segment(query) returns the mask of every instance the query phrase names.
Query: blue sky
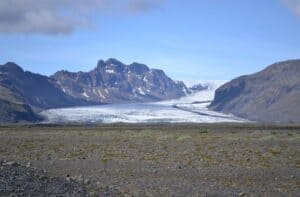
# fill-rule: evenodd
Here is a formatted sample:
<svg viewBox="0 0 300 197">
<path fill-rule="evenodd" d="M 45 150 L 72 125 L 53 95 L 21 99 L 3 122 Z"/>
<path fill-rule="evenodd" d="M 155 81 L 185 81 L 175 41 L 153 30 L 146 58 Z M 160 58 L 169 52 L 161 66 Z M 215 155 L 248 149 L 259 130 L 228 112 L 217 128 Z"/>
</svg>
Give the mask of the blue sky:
<svg viewBox="0 0 300 197">
<path fill-rule="evenodd" d="M 186 80 L 227 80 L 245 74 L 249 74 L 260 70 L 273 62 L 300 58 L 300 0 L 294 0 L 179 0 L 157 0 L 155 5 L 140 6 L 137 10 L 116 7 L 120 1 L 116 0 L 114 8 L 101 6 L 98 11 L 87 8 L 87 12 L 78 16 L 73 15 L 77 19 L 82 17 L 87 20 L 74 20 L 75 25 L 53 31 L 47 27 L 45 31 L 41 31 L 44 27 L 37 26 L 47 24 L 48 20 L 43 23 L 43 17 L 40 24 L 35 22 L 34 30 L 28 29 L 32 27 L 24 22 L 27 29 L 21 28 L 22 23 L 18 21 L 13 28 L 8 31 L 4 23 L 11 25 L 6 18 L 0 15 L 0 63 L 2 64 L 8 61 L 13 61 L 21 65 L 24 69 L 48 75 L 52 74 L 58 70 L 64 69 L 72 71 L 87 71 L 93 69 L 99 59 L 106 59 L 112 57 L 120 60 L 127 64 L 134 62 L 144 63 L 153 68 L 161 68 L 170 76 L 175 79 Z M 60 7 L 60 12 L 69 12 L 68 7 Z M 59 20 L 60 15 L 55 15 L 55 19 Z M 58 8 L 54 7 L 49 14 Z M 35 9 L 42 9 L 40 6 Z M 51 24 L 55 28 L 59 27 Z"/>
</svg>

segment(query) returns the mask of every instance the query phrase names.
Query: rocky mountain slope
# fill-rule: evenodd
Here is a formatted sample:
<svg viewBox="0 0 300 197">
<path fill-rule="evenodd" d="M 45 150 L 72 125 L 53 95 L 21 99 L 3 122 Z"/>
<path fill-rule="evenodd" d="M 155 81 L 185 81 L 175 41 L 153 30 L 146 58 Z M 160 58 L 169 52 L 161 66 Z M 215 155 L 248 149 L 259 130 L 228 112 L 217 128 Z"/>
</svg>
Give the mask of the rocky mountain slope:
<svg viewBox="0 0 300 197">
<path fill-rule="evenodd" d="M 24 103 L 34 108 L 39 109 L 45 109 L 62 107 L 78 105 L 88 103 L 78 99 L 67 96 L 56 84 L 56 82 L 45 76 L 25 71 L 21 67 L 14 63 L 7 63 L 0 67 L 0 85 L 10 91 L 18 98 Z"/>
<path fill-rule="evenodd" d="M 89 72 L 80 72 L 74 73 L 66 71 L 60 71 L 49 77 L 25 71 L 21 67 L 14 63 L 10 62 L 0 66 L 0 122 L 33 121 L 38 121 L 40 118 L 34 114 L 34 111 L 45 109 L 75 106 L 91 105 L 109 103 L 141 102 L 156 101 L 177 98 L 183 96 L 190 91 L 186 87 L 183 82 L 175 82 L 167 76 L 162 70 L 150 69 L 145 65 L 136 63 L 130 65 L 126 65 L 114 59 L 110 59 L 106 61 L 100 60 L 96 68 Z"/>
<path fill-rule="evenodd" d="M 9 90 L 5 88 L 0 86 L 0 123 L 22 121 L 33 122 L 41 120 L 41 117 L 37 116 L 28 105 L 25 104 L 19 99 Z"/>
<path fill-rule="evenodd" d="M 89 72 L 80 72 L 74 73 L 66 71 L 60 71 L 56 73 L 51 77 L 68 96 L 98 103 L 118 103 L 158 101 L 177 98 L 185 96 L 188 91 L 183 82 L 175 82 L 167 76 L 165 74 L 162 70 L 154 69 L 150 69 L 145 65 L 137 63 L 126 65 L 115 59 L 109 59 L 106 61 L 100 60 L 95 69 Z"/>
<path fill-rule="evenodd" d="M 256 121 L 267 122 L 300 122 L 300 60 L 291 60 L 273 64 L 262 71 L 254 74 L 237 78 L 227 83 L 218 89 L 215 94 L 215 98 L 210 107 L 211 109 L 228 113 L 232 113 L 241 117 Z"/>
</svg>

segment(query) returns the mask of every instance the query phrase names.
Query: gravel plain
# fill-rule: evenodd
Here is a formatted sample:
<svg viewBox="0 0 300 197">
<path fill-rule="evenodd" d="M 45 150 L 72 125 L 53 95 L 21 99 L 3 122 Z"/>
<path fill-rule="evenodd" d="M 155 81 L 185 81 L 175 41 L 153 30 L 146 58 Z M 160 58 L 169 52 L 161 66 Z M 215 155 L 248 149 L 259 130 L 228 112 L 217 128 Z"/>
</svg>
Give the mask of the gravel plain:
<svg viewBox="0 0 300 197">
<path fill-rule="evenodd" d="M 298 196 L 300 192 L 300 126 L 294 125 L 230 124 L 167 124 L 157 125 L 113 124 L 106 125 L 5 125 L 0 127 L 0 157 L 1 161 L 0 196 L 22 195 L 27 196 L 117 196 Z M 30 190 L 20 186 L 33 183 L 42 187 L 52 187 L 48 194 L 37 186 Z M 29 172 L 45 178 L 41 180 L 23 175 Z M 67 185 L 66 189 L 61 185 Z M 44 180 L 43 184 L 38 182 Z"/>
</svg>

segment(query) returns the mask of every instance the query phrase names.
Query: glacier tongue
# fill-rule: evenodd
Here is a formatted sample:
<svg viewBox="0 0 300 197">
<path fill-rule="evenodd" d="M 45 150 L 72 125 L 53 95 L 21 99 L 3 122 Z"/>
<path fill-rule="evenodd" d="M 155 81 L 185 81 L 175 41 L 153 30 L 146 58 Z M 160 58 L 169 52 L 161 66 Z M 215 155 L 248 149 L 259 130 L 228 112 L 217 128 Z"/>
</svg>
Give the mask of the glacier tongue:
<svg viewBox="0 0 300 197">
<path fill-rule="evenodd" d="M 209 105 L 209 101 L 213 99 L 214 93 L 217 86 L 213 86 L 207 90 L 196 93 L 179 99 L 167 101 L 152 103 L 128 104 L 113 104 L 97 106 L 81 107 L 54 109 L 47 110 L 40 113 L 47 119 L 46 123 L 114 123 L 118 122 L 131 123 L 185 123 L 183 122 L 199 123 L 234 122 L 244 122 L 245 120 L 234 116 L 211 111 L 206 107 Z"/>
<path fill-rule="evenodd" d="M 172 106 L 156 104 L 124 104 L 114 105 L 112 104 L 110 105 L 83 107 L 70 108 L 54 109 L 44 111 L 40 114 L 47 118 L 47 123 L 70 123 L 75 122 L 81 123 L 85 122 L 96 123 L 114 123 L 118 122 L 133 123 L 158 123 L 162 122 L 169 123 L 180 123 L 187 122 L 200 123 L 204 122 L 208 123 L 221 122 L 243 122 L 244 120 L 235 117 L 230 115 L 226 115 L 206 110 L 204 106 L 202 111 L 202 105 L 193 104 L 182 106 Z"/>
</svg>

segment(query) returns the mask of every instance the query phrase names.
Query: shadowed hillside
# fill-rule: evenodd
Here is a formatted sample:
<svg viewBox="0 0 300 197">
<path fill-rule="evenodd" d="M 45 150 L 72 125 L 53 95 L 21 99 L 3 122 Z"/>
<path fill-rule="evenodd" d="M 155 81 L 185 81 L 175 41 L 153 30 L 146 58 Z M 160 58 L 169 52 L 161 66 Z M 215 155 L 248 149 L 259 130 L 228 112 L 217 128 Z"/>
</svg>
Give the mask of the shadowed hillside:
<svg viewBox="0 0 300 197">
<path fill-rule="evenodd" d="M 242 76 L 229 82 L 218 89 L 215 94 L 215 98 L 210 107 L 211 109 L 228 113 L 232 113 L 238 116 L 256 121 L 269 122 L 300 122 L 300 116 L 300 60 L 293 60 L 276 63 L 268 67 L 262 71 L 248 76 Z"/>
</svg>

